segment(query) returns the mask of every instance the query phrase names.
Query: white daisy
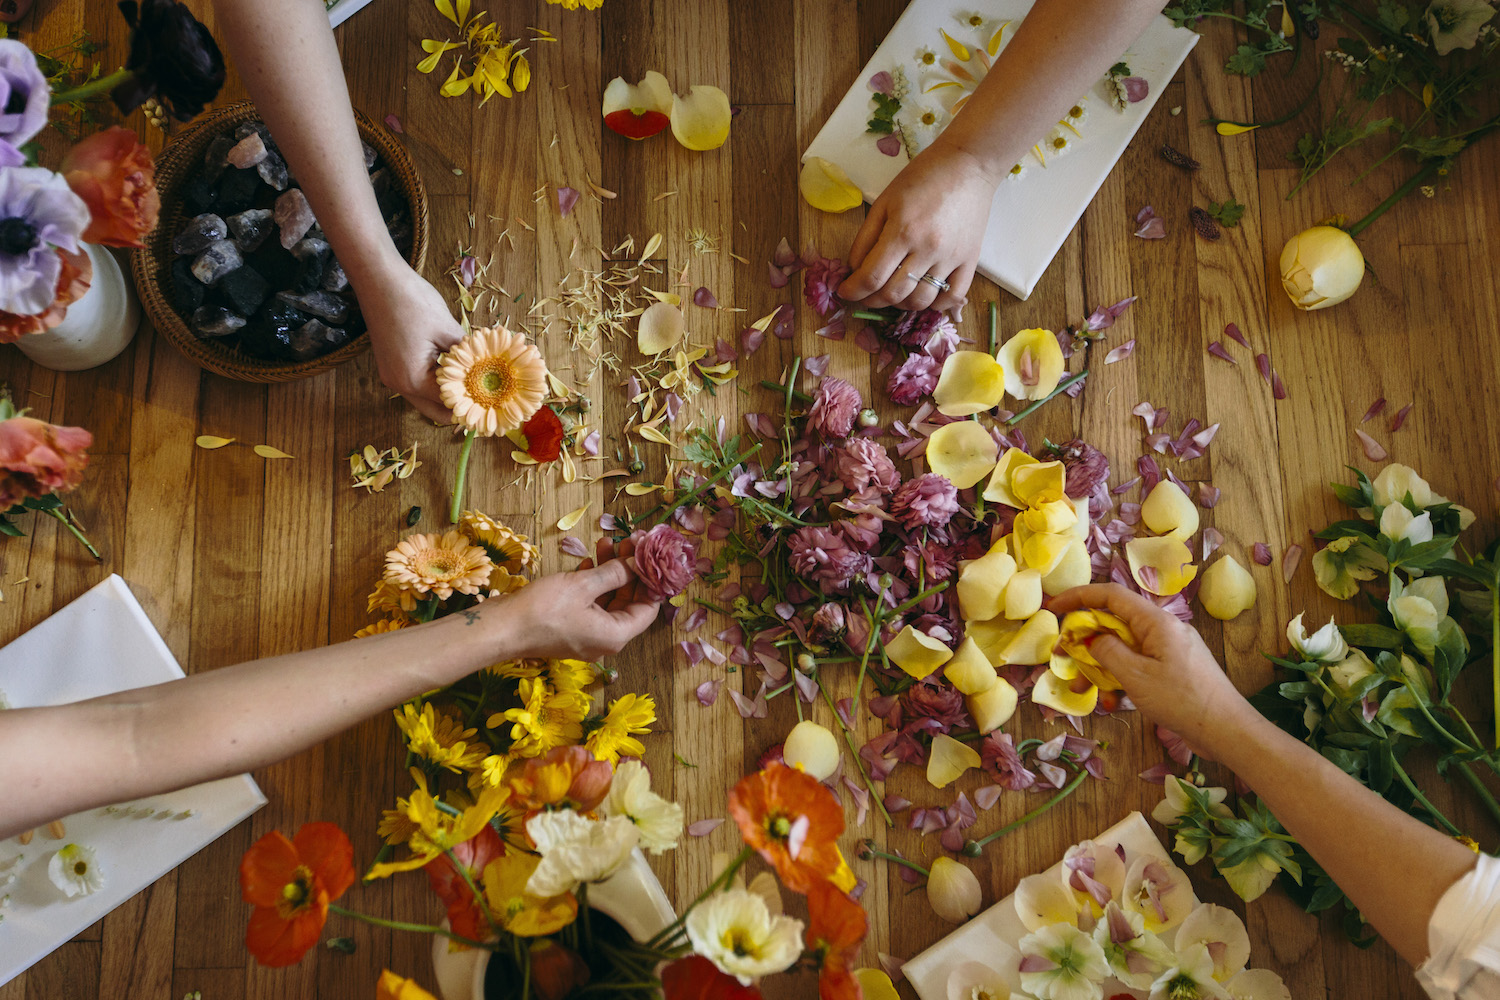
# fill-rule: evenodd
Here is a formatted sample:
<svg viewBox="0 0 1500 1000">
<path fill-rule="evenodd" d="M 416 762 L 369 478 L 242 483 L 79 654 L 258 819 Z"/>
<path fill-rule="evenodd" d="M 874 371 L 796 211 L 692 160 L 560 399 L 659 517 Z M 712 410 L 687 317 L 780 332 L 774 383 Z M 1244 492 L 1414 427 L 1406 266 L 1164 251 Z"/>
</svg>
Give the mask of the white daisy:
<svg viewBox="0 0 1500 1000">
<path fill-rule="evenodd" d="M 103 887 L 104 880 L 98 865 L 95 852 L 86 846 L 70 843 L 56 852 L 49 861 L 48 874 L 53 884 L 69 898 L 79 895 L 89 895 Z"/>
<path fill-rule="evenodd" d="M 1071 151 L 1075 143 L 1077 137 L 1073 130 L 1059 126 L 1052 131 L 1041 145 L 1047 158 L 1054 159 Z"/>
<path fill-rule="evenodd" d="M 1088 109 L 1086 98 L 1081 98 L 1068 109 L 1059 124 L 1076 129 L 1088 116 Z"/>
<path fill-rule="evenodd" d="M 928 136 L 940 130 L 945 123 L 947 115 L 942 110 L 919 105 L 912 109 L 912 120 L 917 130 Z"/>
<path fill-rule="evenodd" d="M 930 48 L 923 46 L 917 50 L 916 57 L 916 61 L 920 66 L 929 67 L 938 65 L 938 55 Z"/>
<path fill-rule="evenodd" d="M 1024 175 L 1026 171 L 1026 166 L 1022 163 L 1018 162 L 1008 171 L 1006 177 L 1009 179 L 1018 179 Z"/>
<path fill-rule="evenodd" d="M 989 19 L 983 12 L 976 10 L 971 10 L 961 15 L 961 22 L 965 27 L 982 32 L 986 26 Z"/>
</svg>

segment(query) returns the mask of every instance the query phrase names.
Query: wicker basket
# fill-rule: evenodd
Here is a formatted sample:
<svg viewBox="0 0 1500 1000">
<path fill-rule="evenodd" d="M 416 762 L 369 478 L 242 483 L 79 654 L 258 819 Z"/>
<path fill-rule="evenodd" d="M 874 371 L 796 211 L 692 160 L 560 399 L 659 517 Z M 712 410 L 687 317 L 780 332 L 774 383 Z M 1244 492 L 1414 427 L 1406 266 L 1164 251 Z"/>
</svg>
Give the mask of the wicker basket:
<svg viewBox="0 0 1500 1000">
<path fill-rule="evenodd" d="M 185 221 L 179 188 L 200 167 L 205 150 L 216 137 L 260 117 L 252 103 L 245 101 L 213 110 L 169 144 L 158 159 L 156 179 L 161 198 L 160 218 L 145 247 L 132 252 L 133 273 L 142 304 L 156 329 L 200 367 L 231 379 L 254 382 L 285 382 L 309 377 L 333 368 L 369 349 L 369 335 L 364 332 L 327 354 L 301 362 L 277 362 L 252 356 L 239 347 L 197 337 L 171 302 L 172 240 Z M 407 153 L 388 131 L 373 124 L 365 115 L 355 112 L 360 137 L 373 148 L 410 204 L 413 234 L 408 261 L 419 273 L 425 262 L 429 222 L 425 189 Z"/>
</svg>

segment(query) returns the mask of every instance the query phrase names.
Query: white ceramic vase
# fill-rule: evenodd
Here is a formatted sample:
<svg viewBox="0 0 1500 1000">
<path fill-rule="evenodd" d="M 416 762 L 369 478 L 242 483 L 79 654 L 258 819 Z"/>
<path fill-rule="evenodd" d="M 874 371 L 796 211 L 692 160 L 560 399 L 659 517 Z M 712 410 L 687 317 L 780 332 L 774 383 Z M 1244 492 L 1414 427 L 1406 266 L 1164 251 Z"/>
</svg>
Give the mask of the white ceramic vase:
<svg viewBox="0 0 1500 1000">
<path fill-rule="evenodd" d="M 589 887 L 588 902 L 591 908 L 614 919 L 637 941 L 648 940 L 676 920 L 676 914 L 660 883 L 640 850 L 636 849 L 622 867 L 607 880 Z M 447 938 L 434 936 L 432 959 L 438 990 L 444 1000 L 484 1000 L 484 980 L 491 952 L 472 949 L 450 952 Z"/>
<path fill-rule="evenodd" d="M 92 265 L 93 275 L 88 291 L 70 306 L 62 322 L 50 330 L 21 337 L 15 345 L 37 365 L 54 371 L 76 371 L 97 367 L 115 358 L 125 350 L 137 332 L 141 311 L 135 292 L 114 255 L 108 248 L 91 244 L 83 244 Z"/>
</svg>

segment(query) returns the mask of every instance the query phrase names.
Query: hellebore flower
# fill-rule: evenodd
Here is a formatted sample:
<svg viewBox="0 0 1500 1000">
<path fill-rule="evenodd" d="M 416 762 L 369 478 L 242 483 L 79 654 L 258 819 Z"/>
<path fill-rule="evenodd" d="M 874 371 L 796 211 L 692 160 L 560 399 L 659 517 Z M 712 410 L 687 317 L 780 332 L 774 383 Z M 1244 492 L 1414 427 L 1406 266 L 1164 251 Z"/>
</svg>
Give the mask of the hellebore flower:
<svg viewBox="0 0 1500 1000">
<path fill-rule="evenodd" d="M 1387 570 L 1388 564 L 1386 559 L 1361 541 L 1358 536 L 1350 535 L 1332 541 L 1313 556 L 1312 563 L 1316 581 L 1324 592 L 1340 600 L 1347 600 L 1358 592 L 1360 582 L 1370 580 Z"/>
<path fill-rule="evenodd" d="M 1019 941 L 1021 985 L 1025 991 L 1044 1000 L 1095 1000 L 1102 996 L 1101 985 L 1111 972 L 1103 951 L 1091 936 L 1071 925 L 1055 924 L 1027 935 Z"/>
<path fill-rule="evenodd" d="M 1289 643 L 1304 660 L 1328 664 L 1337 663 L 1348 655 L 1348 648 L 1332 616 L 1327 624 L 1309 635 L 1303 624 L 1304 613 L 1300 613 L 1288 623 L 1286 634 Z"/>
<path fill-rule="evenodd" d="M 209 30 L 195 18 L 186 6 L 176 0 L 123 0 L 118 6 L 132 30 L 130 51 L 124 67 L 133 74 L 110 93 L 121 114 L 128 114 L 155 95 L 175 118 L 184 122 L 196 116 L 217 96 L 226 78 L 223 57 Z"/>
<path fill-rule="evenodd" d="M 1423 16 L 1423 21 L 1432 40 L 1435 52 L 1440 56 L 1446 56 L 1455 49 L 1471 49 L 1477 43 L 1481 29 L 1495 14 L 1494 6 L 1484 0 L 1432 0 Z"/>
</svg>

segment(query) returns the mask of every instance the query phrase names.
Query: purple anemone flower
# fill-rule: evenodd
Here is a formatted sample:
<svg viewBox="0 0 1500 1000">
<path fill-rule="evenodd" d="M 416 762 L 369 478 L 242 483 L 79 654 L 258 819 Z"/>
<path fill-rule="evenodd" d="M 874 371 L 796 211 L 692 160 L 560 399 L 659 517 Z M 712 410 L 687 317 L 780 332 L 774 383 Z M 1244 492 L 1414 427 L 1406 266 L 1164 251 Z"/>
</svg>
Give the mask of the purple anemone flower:
<svg viewBox="0 0 1500 1000">
<path fill-rule="evenodd" d="M 90 213 L 84 201 L 73 193 L 62 176 L 42 168 L 7 167 L 0 170 L 0 311 L 32 316 L 47 309 L 55 300 L 62 263 L 55 248 L 78 254 L 81 234 L 90 223 Z"/>
</svg>

